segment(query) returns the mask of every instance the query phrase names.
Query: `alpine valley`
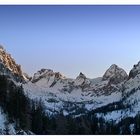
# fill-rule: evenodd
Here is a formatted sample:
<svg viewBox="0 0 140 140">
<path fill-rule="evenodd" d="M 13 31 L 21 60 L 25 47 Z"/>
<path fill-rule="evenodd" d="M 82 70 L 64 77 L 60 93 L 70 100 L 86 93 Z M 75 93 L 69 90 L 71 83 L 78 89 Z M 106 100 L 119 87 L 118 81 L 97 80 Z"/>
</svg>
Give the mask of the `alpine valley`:
<svg viewBox="0 0 140 140">
<path fill-rule="evenodd" d="M 107 70 L 102 77 L 91 79 L 87 78 L 86 75 L 81 72 L 75 79 L 68 78 L 59 72 L 55 72 L 50 69 L 42 69 L 38 71 L 31 77 L 27 74 L 23 72 L 20 65 L 16 64 L 15 60 L 5 50 L 1 45 L 0 48 L 0 134 L 5 135 L 7 134 L 12 135 L 61 135 L 59 134 L 68 135 L 66 134 L 73 135 L 105 135 L 110 134 L 115 135 L 132 134 L 140 134 L 140 62 L 133 67 L 129 74 L 128 74 L 121 68 L 115 64 L 111 65 Z"/>
</svg>

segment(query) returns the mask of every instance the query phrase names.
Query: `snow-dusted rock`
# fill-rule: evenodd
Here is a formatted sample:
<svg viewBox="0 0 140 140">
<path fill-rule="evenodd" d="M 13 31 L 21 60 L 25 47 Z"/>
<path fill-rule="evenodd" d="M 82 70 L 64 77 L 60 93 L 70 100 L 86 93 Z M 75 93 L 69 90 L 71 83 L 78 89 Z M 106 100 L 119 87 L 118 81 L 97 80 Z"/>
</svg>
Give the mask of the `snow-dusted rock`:
<svg viewBox="0 0 140 140">
<path fill-rule="evenodd" d="M 139 60 L 138 64 L 134 65 L 134 66 L 130 72 L 129 75 L 129 79 L 132 78 L 133 78 L 137 75 L 140 74 L 140 62 Z"/>
<path fill-rule="evenodd" d="M 21 66 L 16 64 L 15 60 L 12 58 L 10 54 L 6 53 L 6 51 L 5 50 L 1 48 L 0 51 L 0 58 L 1 64 L 2 62 L 5 66 L 7 68 L 12 71 L 12 72 L 21 76 L 22 76 L 22 73 Z"/>
<path fill-rule="evenodd" d="M 81 72 L 74 82 L 75 85 L 78 86 L 86 85 L 90 84 L 90 80 L 86 78 L 86 76 L 82 73 Z"/>
<path fill-rule="evenodd" d="M 112 64 L 108 70 L 107 70 L 103 76 L 103 80 L 107 80 L 112 84 L 117 84 L 122 82 L 128 79 L 128 76 L 126 72 L 121 68 L 114 64 L 113 65 Z"/>
<path fill-rule="evenodd" d="M 65 75 L 64 77 L 61 73 L 57 72 L 53 72 L 53 70 L 47 69 L 41 69 L 41 70 L 34 74 L 33 78 L 32 78 L 31 82 L 36 84 L 37 85 L 43 86 L 47 88 L 48 87 L 53 87 L 57 82 L 65 79 Z"/>
<path fill-rule="evenodd" d="M 12 78 L 13 78 L 17 81 L 22 81 L 26 80 L 23 78 L 25 78 L 21 69 L 21 66 L 17 64 L 16 64 L 15 60 L 11 57 L 11 55 L 7 53 L 5 49 L 0 45 L 0 74 L 3 75 L 7 75 Z"/>
</svg>

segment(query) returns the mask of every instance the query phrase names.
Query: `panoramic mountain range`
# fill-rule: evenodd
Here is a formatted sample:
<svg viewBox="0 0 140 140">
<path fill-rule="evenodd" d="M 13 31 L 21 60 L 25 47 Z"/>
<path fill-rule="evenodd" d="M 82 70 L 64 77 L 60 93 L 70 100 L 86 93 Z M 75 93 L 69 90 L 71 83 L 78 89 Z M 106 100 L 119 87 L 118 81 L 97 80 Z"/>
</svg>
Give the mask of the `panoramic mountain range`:
<svg viewBox="0 0 140 140">
<path fill-rule="evenodd" d="M 0 134 L 21 134 L 26 135 L 39 134 L 43 135 L 58 134 L 106 134 L 140 134 L 140 62 L 132 67 L 132 69 L 128 74 L 121 68 L 115 64 L 111 65 L 106 71 L 103 76 L 94 79 L 90 79 L 86 77 L 86 75 L 81 72 L 79 74 L 75 79 L 68 78 L 59 72 L 54 72 L 53 70 L 44 68 L 38 71 L 31 77 L 27 74 L 22 71 L 22 66 L 18 65 L 12 57 L 6 51 L 1 45 L 0 48 L 0 116 Z"/>
</svg>

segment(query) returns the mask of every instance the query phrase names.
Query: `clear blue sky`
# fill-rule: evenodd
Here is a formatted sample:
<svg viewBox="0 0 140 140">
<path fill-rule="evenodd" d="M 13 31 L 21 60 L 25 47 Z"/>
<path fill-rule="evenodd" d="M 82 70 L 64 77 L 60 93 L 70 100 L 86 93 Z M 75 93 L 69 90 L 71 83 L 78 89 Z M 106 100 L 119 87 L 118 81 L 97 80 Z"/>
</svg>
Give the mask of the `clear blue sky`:
<svg viewBox="0 0 140 140">
<path fill-rule="evenodd" d="M 21 64 L 25 72 L 32 74 L 38 70 L 42 68 L 47 68 L 52 69 L 55 71 L 59 71 L 68 77 L 75 77 L 81 72 L 85 73 L 86 76 L 91 78 L 95 77 L 102 76 L 108 67 L 112 64 L 116 64 L 123 68 L 128 72 L 132 67 L 136 63 L 140 60 L 140 6 L 0 6 L 0 44 L 3 44 L 8 52 L 12 54 L 12 55 L 19 64 Z"/>
</svg>

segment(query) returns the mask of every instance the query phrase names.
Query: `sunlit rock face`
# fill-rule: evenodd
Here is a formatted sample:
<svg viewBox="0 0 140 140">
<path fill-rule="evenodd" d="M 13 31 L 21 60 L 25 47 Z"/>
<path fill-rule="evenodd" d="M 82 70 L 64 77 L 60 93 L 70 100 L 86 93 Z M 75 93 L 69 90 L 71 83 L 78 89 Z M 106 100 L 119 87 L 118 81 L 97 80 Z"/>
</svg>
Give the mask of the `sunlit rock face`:
<svg viewBox="0 0 140 140">
<path fill-rule="evenodd" d="M 7 53 L 5 49 L 4 49 L 2 45 L 0 45 L 0 74 L 3 75 L 8 75 L 13 77 L 18 81 L 24 81 L 25 79 L 25 78 L 22 72 L 21 67 L 20 65 L 16 64 L 15 60 L 11 57 L 11 55 Z"/>
</svg>

